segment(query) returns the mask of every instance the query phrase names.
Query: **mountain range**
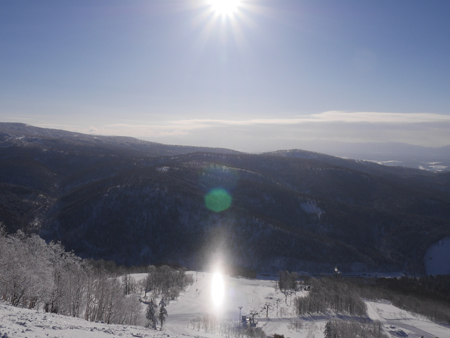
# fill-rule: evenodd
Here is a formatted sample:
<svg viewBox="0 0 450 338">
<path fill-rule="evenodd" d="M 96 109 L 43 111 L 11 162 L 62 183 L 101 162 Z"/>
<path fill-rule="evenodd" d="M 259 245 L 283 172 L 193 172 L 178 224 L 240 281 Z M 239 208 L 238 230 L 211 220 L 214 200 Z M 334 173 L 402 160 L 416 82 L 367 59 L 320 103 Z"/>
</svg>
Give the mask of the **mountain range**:
<svg viewBox="0 0 450 338">
<path fill-rule="evenodd" d="M 390 142 L 362 142 L 356 143 L 316 140 L 315 141 L 303 142 L 302 148 L 339 157 L 364 160 L 390 166 L 400 166 L 407 167 L 435 172 L 440 172 L 449 171 L 450 165 L 450 146 L 436 147 L 427 147 L 402 143 Z"/>
<path fill-rule="evenodd" d="M 22 231 L 37 233 L 47 240 L 59 241 L 68 249 L 83 257 L 111 260 L 128 265 L 176 263 L 192 268 L 205 268 L 219 261 L 228 266 L 271 272 L 283 269 L 316 272 L 332 272 L 335 266 L 344 272 L 385 271 L 404 271 L 410 273 L 425 273 L 424 257 L 428 248 L 443 238 L 450 237 L 450 172 L 437 173 L 409 168 L 384 166 L 371 162 L 341 158 L 303 150 L 286 150 L 260 154 L 248 154 L 226 149 L 201 147 L 171 146 L 124 137 L 95 136 L 12 123 L 0 123 L 0 220 L 8 232 Z"/>
</svg>

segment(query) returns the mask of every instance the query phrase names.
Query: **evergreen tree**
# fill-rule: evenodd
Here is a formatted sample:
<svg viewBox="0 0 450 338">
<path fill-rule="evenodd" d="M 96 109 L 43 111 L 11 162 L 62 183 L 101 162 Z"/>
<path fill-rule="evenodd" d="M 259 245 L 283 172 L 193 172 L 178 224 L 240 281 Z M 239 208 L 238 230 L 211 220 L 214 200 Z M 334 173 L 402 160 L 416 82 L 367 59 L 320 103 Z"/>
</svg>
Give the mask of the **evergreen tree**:
<svg viewBox="0 0 450 338">
<path fill-rule="evenodd" d="M 156 311 L 157 307 L 152 298 L 148 305 L 146 315 L 146 317 L 148 321 L 148 326 L 154 329 L 156 329 L 156 326 L 158 322 L 156 315 Z"/>
<path fill-rule="evenodd" d="M 331 321 L 328 321 L 325 326 L 324 334 L 324 338 L 333 338 L 332 329 L 332 325 Z"/>
<path fill-rule="evenodd" d="M 166 321 L 166 318 L 168 315 L 167 311 L 165 307 L 165 303 L 163 299 L 162 299 L 159 305 L 160 305 L 160 309 L 159 318 L 161 325 L 161 330 L 163 326 L 165 321 Z"/>
</svg>

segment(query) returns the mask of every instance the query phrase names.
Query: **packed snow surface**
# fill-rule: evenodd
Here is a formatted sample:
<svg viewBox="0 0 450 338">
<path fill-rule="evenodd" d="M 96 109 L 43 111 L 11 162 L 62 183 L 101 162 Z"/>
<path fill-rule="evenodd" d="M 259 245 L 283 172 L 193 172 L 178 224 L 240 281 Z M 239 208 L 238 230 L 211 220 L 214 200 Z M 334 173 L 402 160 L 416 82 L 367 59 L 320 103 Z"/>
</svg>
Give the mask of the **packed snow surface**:
<svg viewBox="0 0 450 338">
<path fill-rule="evenodd" d="M 177 301 L 172 301 L 167 307 L 168 315 L 167 322 L 162 331 L 135 326 L 110 325 L 96 322 L 88 322 L 81 319 L 18 308 L 0 302 L 0 337 L 57 338 L 67 338 L 84 337 L 89 338 L 138 337 L 173 338 L 178 337 L 191 338 L 218 338 L 217 334 L 194 330 L 191 324 L 191 319 L 208 314 L 213 314 L 222 320 L 238 322 L 240 310 L 242 315 L 247 315 L 252 311 L 257 311 L 258 327 L 262 328 L 268 336 L 276 333 L 292 338 L 322 338 L 325 324 L 330 318 L 353 319 L 349 317 L 331 313 L 311 316 L 295 317 L 293 299 L 287 298 L 274 288 L 276 282 L 272 280 L 256 280 L 223 276 L 223 301 L 219 304 L 213 302 L 212 290 L 217 288 L 212 286 L 213 273 L 191 272 L 194 278 L 194 284 L 181 294 Z M 367 301 L 369 319 L 381 321 L 386 332 L 393 337 L 450 337 L 450 327 L 443 326 L 395 307 L 387 302 L 375 302 Z M 294 321 L 300 321 L 301 327 L 296 329 L 290 324 Z M 307 291 L 297 292 L 297 296 L 307 296 Z M 136 280 L 144 278 L 145 274 L 134 275 Z M 269 304 L 269 312 L 263 307 Z"/>
</svg>

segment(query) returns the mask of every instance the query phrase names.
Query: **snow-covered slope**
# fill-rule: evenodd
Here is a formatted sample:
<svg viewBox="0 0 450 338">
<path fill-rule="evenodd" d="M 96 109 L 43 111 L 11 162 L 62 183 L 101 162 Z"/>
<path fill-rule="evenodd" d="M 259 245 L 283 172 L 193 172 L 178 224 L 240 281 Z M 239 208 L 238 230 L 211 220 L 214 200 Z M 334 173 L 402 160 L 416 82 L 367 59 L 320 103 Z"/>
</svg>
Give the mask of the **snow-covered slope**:
<svg viewBox="0 0 450 338">
<path fill-rule="evenodd" d="M 414 315 L 406 311 L 400 309 L 387 302 L 373 302 L 367 301 L 369 317 L 373 320 L 380 320 L 384 325 L 385 331 L 389 333 L 394 337 L 407 337 L 411 338 L 430 337 L 450 337 L 450 327 L 439 325 L 422 317 Z"/>
<path fill-rule="evenodd" d="M 70 338 L 101 338 L 124 337 L 149 337 L 168 338 L 167 333 L 159 331 L 150 330 L 143 327 L 135 326 L 110 325 L 102 323 L 90 322 L 77 318 L 46 313 L 26 309 L 18 308 L 3 304 L 0 304 L 0 338 L 35 338 L 61 337 Z"/>
<path fill-rule="evenodd" d="M 209 273 L 198 273 L 194 278 L 194 284 L 175 302 L 171 302 L 167 309 L 169 313 L 168 324 L 168 328 L 173 332 L 180 333 L 195 334 L 196 331 L 185 330 L 191 320 L 201 315 L 210 314 L 214 315 L 221 320 L 238 322 L 240 313 L 244 316 L 255 311 L 261 314 L 257 316 L 264 331 L 269 334 L 266 327 L 268 322 L 265 318 L 266 311 L 263 309 L 266 303 L 270 304 L 269 311 L 269 318 L 273 319 L 277 317 L 277 298 L 280 299 L 278 307 L 278 311 L 286 314 L 285 320 L 288 324 L 293 314 L 293 305 L 285 305 L 285 300 L 282 292 L 276 292 L 274 287 L 276 282 L 272 280 L 258 280 L 239 278 L 234 278 L 223 276 L 224 282 L 224 297 L 221 305 L 215 305 L 212 299 L 212 291 L 211 289 L 213 274 Z M 241 312 L 238 307 L 242 307 Z"/>
<path fill-rule="evenodd" d="M 331 318 L 336 319 L 340 318 L 349 319 L 344 316 L 331 314 L 312 316 L 296 317 L 294 308 L 288 297 L 287 304 L 284 296 L 280 291 L 276 291 L 274 287 L 276 282 L 271 280 L 255 280 L 240 278 L 224 277 L 225 285 L 225 299 L 223 305 L 219 308 L 215 308 L 211 300 L 211 286 L 212 275 L 208 273 L 197 273 L 197 279 L 187 292 L 180 296 L 179 300 L 170 304 L 168 308 L 169 316 L 166 330 L 172 334 L 198 336 L 200 333 L 188 327 L 190 320 L 200 315 L 213 312 L 218 313 L 223 319 L 237 320 L 239 316 L 239 307 L 242 306 L 242 315 L 246 315 L 253 311 L 261 312 L 257 317 L 259 321 L 258 326 L 262 328 L 268 336 L 277 333 L 292 338 L 322 337 L 325 324 Z M 394 337 L 450 337 L 450 327 L 439 325 L 428 320 L 400 309 L 386 302 L 367 302 L 368 308 L 368 315 L 371 320 L 379 320 L 384 324 L 385 332 L 390 334 Z M 299 321 L 303 324 L 300 329 L 294 329 L 292 322 Z M 266 303 L 270 304 L 269 311 L 269 319 L 265 318 L 267 313 L 263 308 Z M 307 291 L 297 292 L 297 296 L 306 295 Z M 277 299 L 282 299 L 278 303 L 278 313 L 277 310 Z M 201 336 L 210 336 L 201 332 Z"/>
<path fill-rule="evenodd" d="M 90 322 L 75 318 L 16 308 L 0 303 L 0 338 L 25 337 L 31 338 L 64 337 L 70 338 L 81 337 L 105 338 L 120 337 L 150 337 L 164 338 L 185 337 L 218 338 L 217 333 L 198 331 L 192 327 L 191 320 L 207 314 L 216 315 L 220 320 L 237 322 L 239 318 L 239 306 L 243 315 L 248 315 L 252 310 L 257 312 L 258 325 L 268 336 L 277 333 L 290 338 L 322 338 L 325 324 L 329 319 L 352 319 L 349 317 L 330 313 L 322 315 L 295 317 L 293 304 L 288 296 L 287 302 L 283 294 L 275 289 L 275 280 L 256 280 L 223 276 L 224 298 L 221 305 L 215 305 L 212 300 L 211 291 L 212 273 L 191 272 L 194 277 L 194 284 L 166 307 L 169 315 L 162 332 L 141 327 L 133 326 L 110 325 Z M 450 327 L 440 325 L 395 307 L 389 303 L 367 301 L 369 319 L 381 321 L 386 332 L 395 337 L 419 338 L 423 337 L 450 337 Z M 136 280 L 144 278 L 145 274 L 134 275 Z M 297 292 L 297 296 L 306 295 L 306 291 Z M 264 307 L 269 304 L 268 319 Z M 294 322 L 301 324 L 295 327 Z"/>
</svg>

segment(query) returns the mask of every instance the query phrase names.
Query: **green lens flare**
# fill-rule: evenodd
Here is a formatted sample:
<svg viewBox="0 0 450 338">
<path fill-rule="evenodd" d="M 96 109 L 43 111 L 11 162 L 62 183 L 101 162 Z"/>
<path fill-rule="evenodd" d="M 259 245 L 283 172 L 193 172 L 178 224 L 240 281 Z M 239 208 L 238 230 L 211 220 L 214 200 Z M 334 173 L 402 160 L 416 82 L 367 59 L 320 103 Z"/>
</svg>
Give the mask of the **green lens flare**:
<svg viewBox="0 0 450 338">
<path fill-rule="evenodd" d="M 232 202 L 232 198 L 226 190 L 219 188 L 210 191 L 205 197 L 205 204 L 208 209 L 218 213 L 227 209 L 230 207 Z"/>
</svg>

